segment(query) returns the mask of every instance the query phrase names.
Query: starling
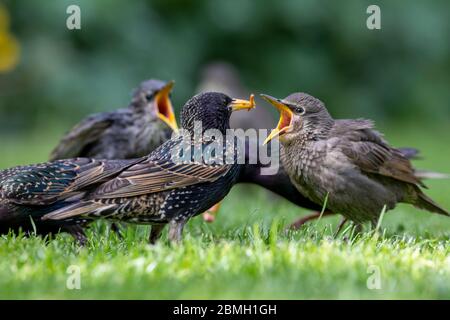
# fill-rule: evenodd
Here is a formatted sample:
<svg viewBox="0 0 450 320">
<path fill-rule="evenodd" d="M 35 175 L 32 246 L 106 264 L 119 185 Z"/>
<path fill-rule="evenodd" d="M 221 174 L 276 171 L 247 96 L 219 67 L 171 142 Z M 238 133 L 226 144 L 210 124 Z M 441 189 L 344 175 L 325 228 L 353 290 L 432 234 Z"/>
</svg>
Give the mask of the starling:
<svg viewBox="0 0 450 320">
<path fill-rule="evenodd" d="M 315 203 L 300 193 L 292 183 L 282 164 L 276 174 L 272 175 L 261 175 L 261 169 L 271 164 L 262 164 L 258 157 L 259 151 L 255 152 L 255 154 L 251 154 L 249 146 L 250 142 L 247 138 L 245 146 L 245 164 L 241 168 L 237 184 L 244 183 L 254 184 L 264 188 L 300 207 L 315 211 L 315 213 L 310 214 L 295 221 L 290 227 L 291 230 L 299 229 L 302 225 L 311 220 L 318 218 L 320 215 L 325 216 L 335 214 L 329 211 L 321 212 L 323 206 Z M 448 175 L 429 171 L 421 171 L 416 174 L 422 179 L 448 178 Z M 409 159 L 416 158 L 419 152 L 416 148 L 400 148 L 400 150 L 405 157 Z M 271 152 L 269 148 L 269 153 Z"/>
<path fill-rule="evenodd" d="M 230 96 L 248 96 L 250 92 L 244 83 L 238 68 L 231 63 L 226 61 L 216 60 L 203 66 L 200 75 L 200 80 L 197 86 L 197 91 L 200 92 L 215 91 L 222 92 Z M 270 109 L 262 108 L 257 108 L 250 113 L 236 114 L 231 116 L 230 121 L 231 128 L 248 129 L 269 129 L 273 124 L 273 115 Z"/>
<path fill-rule="evenodd" d="M 75 159 L 61 160 L 33 165 L 21 166 L 0 171 L 0 233 L 5 234 L 11 230 L 15 232 L 21 230 L 27 233 L 35 232 L 44 235 L 56 233 L 61 231 L 70 232 L 82 245 L 87 241 L 82 226 L 86 223 L 82 220 L 64 221 L 42 221 L 41 217 L 45 214 L 72 202 L 76 199 L 82 197 L 89 190 L 95 186 L 115 176 L 123 170 L 144 159 L 126 160 L 98 160 L 86 158 L 77 158 Z"/>
<path fill-rule="evenodd" d="M 449 213 L 438 205 L 421 191 L 420 187 L 425 187 L 416 174 L 410 162 L 398 149 L 391 147 L 373 127 L 372 121 L 362 119 L 350 120 L 334 120 L 321 101 L 305 93 L 294 93 L 283 99 L 277 99 L 267 95 L 261 96 L 275 106 L 281 114 L 278 125 L 271 133 L 265 143 L 278 136 L 281 143 L 280 154 L 281 161 L 292 182 L 300 193 L 318 205 L 325 205 L 328 211 L 341 214 L 359 225 L 367 221 L 376 224 L 382 211 L 393 209 L 397 203 L 404 202 L 429 211 L 449 216 Z"/>
<path fill-rule="evenodd" d="M 190 99 L 182 109 L 182 127 L 189 137 L 189 147 L 186 152 L 186 140 L 183 135 L 173 138 L 162 145 L 140 162 L 124 170 L 116 177 L 98 186 L 80 199 L 74 200 L 72 204 L 64 206 L 44 216 L 43 221 L 70 221 L 74 219 L 89 219 L 104 218 L 134 223 L 151 224 L 152 228 L 149 241 L 153 243 L 159 238 L 165 224 L 169 224 L 169 240 L 179 242 L 185 224 L 190 218 L 203 212 L 225 197 L 238 178 L 240 167 L 236 160 L 236 145 L 229 146 L 224 139 L 211 142 L 204 133 L 198 140 L 194 131 L 196 122 L 202 124 L 202 133 L 210 129 L 217 129 L 224 137 L 229 126 L 231 111 L 254 108 L 253 97 L 250 101 L 233 99 L 222 93 L 202 93 Z M 206 150 L 211 150 L 211 144 L 222 142 L 218 147 L 224 156 L 232 152 L 234 161 L 226 161 L 219 155 L 219 151 L 214 149 L 212 160 L 204 156 Z M 184 153 L 188 158 L 181 161 L 172 156 Z M 200 160 L 194 156 L 198 148 L 203 152 Z"/>
<path fill-rule="evenodd" d="M 173 130 L 177 131 L 177 124 L 170 98 L 173 82 L 165 82 L 153 79 L 142 82 L 134 93 L 132 100 L 128 107 L 111 112 L 95 114 L 88 117 L 75 126 L 60 142 L 51 154 L 50 161 L 80 157 L 84 157 L 100 159 L 128 159 L 137 158 L 147 155 L 171 137 Z"/>
<path fill-rule="evenodd" d="M 197 87 L 197 92 L 215 91 L 222 92 L 230 96 L 246 96 L 250 93 L 243 83 L 238 69 L 232 64 L 228 62 L 219 60 L 219 61 L 210 62 L 203 67 L 200 74 L 200 81 Z M 232 115 L 230 119 L 230 124 L 231 128 L 248 129 L 271 128 L 273 116 L 270 111 L 271 110 L 258 108 L 250 113 L 238 114 Z M 220 203 L 218 203 L 204 213 L 202 218 L 207 222 L 214 222 L 220 207 Z"/>
<path fill-rule="evenodd" d="M 98 159 L 131 159 L 146 156 L 163 143 L 171 138 L 172 132 L 178 129 L 170 97 L 174 82 L 166 82 L 155 79 L 151 79 L 142 82 L 134 92 L 129 106 L 112 112 L 100 113 L 89 116 L 78 124 L 63 138 L 50 155 L 50 161 L 80 157 L 86 157 Z M 119 228 L 113 223 L 111 229 L 119 233 Z"/>
<path fill-rule="evenodd" d="M 304 204 L 309 204 L 303 200 L 305 199 L 301 199 L 296 200 L 301 202 L 297 203 L 289 198 L 285 197 L 293 203 L 305 208 L 317 211 L 313 213 L 300 218 L 290 225 L 289 229 L 296 230 L 302 227 L 306 223 L 312 220 L 317 219 L 321 216 L 326 216 L 333 215 L 336 214 L 330 211 L 326 211 L 322 213 L 322 207 L 318 210 L 313 208 L 309 205 Z M 426 170 L 415 170 L 415 175 L 422 180 L 425 179 L 446 179 L 450 178 L 450 175 Z M 402 153 L 404 157 L 410 160 L 418 158 L 419 150 L 412 148 L 406 147 L 408 148 L 399 148 L 398 150 Z M 282 196 L 284 196 L 284 193 L 291 188 L 295 188 L 289 180 L 290 187 L 286 187 L 284 183 L 277 186 L 277 193 Z M 280 175 L 286 175 L 285 170 L 281 167 L 279 172 L 272 177 L 276 178 Z M 340 223 L 337 232 L 337 234 L 347 221 L 345 217 Z M 299 192 L 295 189 L 298 196 L 301 196 Z M 291 194 L 290 190 L 287 194 Z"/>
</svg>

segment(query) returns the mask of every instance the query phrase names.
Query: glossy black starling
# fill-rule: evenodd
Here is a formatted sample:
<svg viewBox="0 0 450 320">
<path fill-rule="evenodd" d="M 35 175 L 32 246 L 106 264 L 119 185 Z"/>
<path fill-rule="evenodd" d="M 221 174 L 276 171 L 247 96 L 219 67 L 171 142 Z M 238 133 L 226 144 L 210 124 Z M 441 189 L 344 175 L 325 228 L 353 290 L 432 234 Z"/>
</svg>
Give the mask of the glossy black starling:
<svg viewBox="0 0 450 320">
<path fill-rule="evenodd" d="M 94 114 L 84 119 L 65 135 L 50 155 L 50 161 L 79 157 L 86 157 L 98 159 L 132 159 L 146 156 L 171 137 L 173 131 L 178 129 L 177 124 L 170 97 L 171 91 L 174 83 L 153 79 L 142 81 L 134 92 L 129 106 L 112 112 Z M 118 228 L 114 223 L 111 228 L 118 233 Z"/>
<path fill-rule="evenodd" d="M 170 98 L 173 82 L 165 82 L 153 79 L 142 82 L 135 91 L 131 102 L 128 107 L 111 112 L 100 113 L 89 116 L 78 124 L 64 137 L 53 151 L 49 161 L 79 157 L 86 157 L 100 159 L 129 159 L 141 157 L 147 155 L 171 137 L 173 130 L 177 130 L 177 124 Z"/>
<path fill-rule="evenodd" d="M 197 92 L 202 92 L 215 91 L 222 92 L 230 96 L 247 96 L 251 93 L 244 85 L 241 80 L 241 76 L 238 69 L 231 63 L 223 61 L 214 61 L 203 66 L 200 75 L 200 81 L 197 87 Z M 256 129 L 263 128 L 268 129 L 272 126 L 273 118 L 271 111 L 265 108 L 258 108 L 249 113 L 231 115 L 230 124 L 231 128 L 250 129 Z M 218 203 L 203 214 L 203 219 L 207 222 L 214 222 L 220 207 L 220 203 Z"/>
<path fill-rule="evenodd" d="M 383 209 L 390 210 L 399 202 L 409 203 L 419 208 L 449 216 L 448 212 L 439 206 L 419 189 L 424 186 L 420 179 L 416 174 L 410 162 L 398 149 L 391 147 L 373 127 L 373 122 L 366 120 L 334 120 L 320 100 L 304 93 L 294 93 L 283 99 L 278 99 L 265 95 L 261 95 L 279 110 L 280 118 L 277 128 L 272 131 L 266 141 L 278 136 L 281 143 L 280 155 L 281 161 L 292 182 L 300 193 L 318 205 L 326 205 L 326 209 L 335 213 L 339 213 L 358 224 L 368 221 L 375 225 Z"/>
<path fill-rule="evenodd" d="M 65 231 L 71 233 L 82 245 L 87 241 L 82 228 L 85 222 L 79 219 L 71 221 L 42 221 L 41 217 L 45 214 L 83 197 L 89 190 L 115 176 L 123 170 L 144 159 L 126 160 L 97 160 L 86 158 L 76 158 L 32 165 L 16 167 L 0 171 L 0 234 L 6 234 L 11 230 L 16 232 L 20 229 L 26 233 L 34 232 L 44 235 Z"/>
<path fill-rule="evenodd" d="M 197 140 L 194 131 L 196 121 L 202 124 L 202 133 L 210 129 L 218 129 L 224 138 L 229 125 L 231 111 L 254 108 L 254 101 L 233 99 L 222 93 L 202 93 L 190 99 L 182 109 L 182 126 L 189 138 L 187 143 L 184 135 L 171 139 L 155 150 L 143 161 L 128 168 L 115 178 L 97 187 L 81 199 L 75 200 L 72 204 L 56 210 L 42 217 L 46 221 L 57 220 L 70 221 L 74 219 L 89 219 L 104 218 L 135 223 L 152 224 L 150 242 L 155 243 L 166 223 L 170 224 L 169 237 L 170 241 L 180 241 L 185 223 L 192 217 L 201 213 L 225 197 L 238 178 L 240 166 L 234 161 L 224 161 L 225 157 L 231 153 L 236 161 L 236 146 L 225 143 L 225 139 L 209 138 L 203 134 Z M 186 155 L 183 161 L 173 156 L 180 154 Z M 199 158 L 195 150 L 200 150 L 204 156 Z M 217 146 L 218 141 L 223 141 L 216 149 L 212 148 L 213 143 Z M 207 150 L 211 151 L 212 158 L 207 157 Z"/>
<path fill-rule="evenodd" d="M 248 96 L 251 91 L 247 88 L 242 80 L 242 76 L 237 67 L 229 62 L 217 60 L 209 63 L 202 67 L 199 84 L 197 86 L 197 92 L 202 92 L 215 91 L 222 92 L 232 97 L 241 96 Z M 257 108 L 250 113 L 236 114 L 231 116 L 230 121 L 231 128 L 250 129 L 268 129 L 272 127 L 273 123 L 273 117 L 272 110 L 265 108 Z"/>
</svg>

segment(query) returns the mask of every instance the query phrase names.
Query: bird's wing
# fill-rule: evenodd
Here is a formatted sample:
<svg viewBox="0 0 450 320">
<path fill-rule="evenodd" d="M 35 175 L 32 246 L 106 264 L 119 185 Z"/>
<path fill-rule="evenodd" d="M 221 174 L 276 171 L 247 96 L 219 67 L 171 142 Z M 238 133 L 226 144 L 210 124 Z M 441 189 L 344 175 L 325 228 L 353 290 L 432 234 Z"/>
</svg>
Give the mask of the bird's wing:
<svg viewBox="0 0 450 320">
<path fill-rule="evenodd" d="M 73 158 L 83 156 L 82 152 L 88 145 L 93 143 L 98 140 L 101 135 L 113 124 L 115 120 L 114 113 L 102 113 L 92 115 L 83 120 L 72 128 L 61 140 L 52 152 L 50 156 L 50 161 Z"/>
<path fill-rule="evenodd" d="M 155 150 L 149 158 L 145 161 L 132 166 L 113 179 L 99 186 L 92 195 L 93 198 L 106 198 L 129 197 L 164 191 L 176 188 L 180 188 L 200 183 L 208 182 L 212 182 L 225 175 L 230 169 L 232 165 L 224 164 L 208 164 L 191 162 L 185 163 L 178 163 L 171 160 L 170 153 L 171 149 L 174 145 L 173 141 L 168 141 L 159 148 Z"/>
<path fill-rule="evenodd" d="M 8 169 L 0 181 L 0 198 L 22 205 L 47 205 L 70 196 L 84 188 L 103 182 L 107 179 L 112 177 L 126 168 L 131 166 L 141 160 L 140 159 L 130 160 L 97 160 L 85 158 L 76 158 L 78 159 L 61 160 L 45 163 Z"/>
<path fill-rule="evenodd" d="M 333 135 L 340 138 L 342 152 L 357 166 L 363 171 L 368 173 L 377 174 L 417 185 L 424 186 L 418 177 L 415 176 L 415 172 L 409 160 L 404 156 L 400 150 L 392 147 L 383 139 L 381 134 L 373 129 L 373 122 L 366 120 L 354 120 L 352 121 L 345 121 L 337 122 L 334 129 Z"/>
</svg>

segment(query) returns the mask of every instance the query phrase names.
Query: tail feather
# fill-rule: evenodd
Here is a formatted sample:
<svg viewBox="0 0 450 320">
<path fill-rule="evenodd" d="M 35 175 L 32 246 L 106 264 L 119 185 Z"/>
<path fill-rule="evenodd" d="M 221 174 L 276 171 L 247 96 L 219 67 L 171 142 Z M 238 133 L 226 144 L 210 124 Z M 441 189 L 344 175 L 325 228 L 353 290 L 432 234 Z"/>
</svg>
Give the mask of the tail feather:
<svg viewBox="0 0 450 320">
<path fill-rule="evenodd" d="M 425 209 L 425 210 L 443 215 L 450 216 L 450 213 L 446 210 L 444 209 L 435 202 L 421 191 L 418 192 L 418 197 L 415 203 L 414 204 L 415 206 L 421 209 Z"/>
<path fill-rule="evenodd" d="M 412 160 L 413 159 L 417 159 L 420 157 L 418 156 L 420 152 L 418 149 L 407 147 L 403 147 L 405 148 L 398 148 L 402 155 L 408 159 Z"/>
<path fill-rule="evenodd" d="M 94 213 L 96 211 L 101 208 L 103 210 L 110 209 L 108 208 L 116 206 L 114 205 L 106 205 L 98 203 L 91 201 L 87 201 L 85 202 L 78 202 L 74 204 L 64 207 L 49 213 L 43 216 L 41 220 L 61 220 Z"/>
<path fill-rule="evenodd" d="M 450 175 L 448 174 L 437 172 L 430 171 L 424 170 L 415 170 L 415 176 L 420 179 L 450 179 Z"/>
</svg>

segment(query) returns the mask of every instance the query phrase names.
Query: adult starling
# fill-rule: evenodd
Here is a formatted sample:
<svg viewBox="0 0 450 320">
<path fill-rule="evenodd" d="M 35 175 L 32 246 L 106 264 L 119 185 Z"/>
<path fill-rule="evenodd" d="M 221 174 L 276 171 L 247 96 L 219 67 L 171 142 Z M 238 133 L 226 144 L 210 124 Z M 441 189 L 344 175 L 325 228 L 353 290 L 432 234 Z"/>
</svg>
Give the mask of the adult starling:
<svg viewBox="0 0 450 320">
<path fill-rule="evenodd" d="M 82 245 L 87 241 L 82 227 L 84 220 L 62 221 L 42 221 L 41 217 L 45 214 L 70 203 L 81 197 L 89 190 L 115 176 L 126 168 L 144 159 L 126 160 L 98 160 L 86 158 L 77 158 L 75 159 L 61 160 L 33 165 L 21 166 L 0 171 L 0 233 L 5 234 L 11 230 L 15 232 L 21 230 L 27 233 L 33 232 L 44 235 L 56 233 L 61 231 L 70 232 Z"/>
<path fill-rule="evenodd" d="M 267 138 L 266 142 L 278 136 L 281 143 L 280 154 L 281 161 L 292 182 L 300 193 L 318 205 L 326 204 L 326 209 L 335 213 L 339 213 L 358 224 L 368 221 L 375 225 L 383 209 L 393 209 L 397 203 L 402 202 L 411 204 L 419 208 L 448 216 L 450 214 L 438 205 L 420 190 L 424 185 L 416 174 L 410 162 L 398 149 L 391 147 L 373 127 L 373 123 L 368 120 L 334 120 L 321 101 L 305 93 L 294 93 L 283 99 L 277 99 L 267 95 L 261 95 L 279 110 L 280 116 L 278 125 Z"/>
<path fill-rule="evenodd" d="M 167 82 L 151 79 L 141 83 L 135 91 L 131 102 L 128 107 L 111 112 L 100 113 L 89 116 L 74 127 L 60 142 L 51 154 L 50 161 L 61 159 L 66 159 L 78 157 L 86 157 L 100 159 L 129 159 L 141 157 L 147 155 L 171 137 L 173 130 L 177 130 L 177 124 L 170 98 L 173 82 Z"/>
<path fill-rule="evenodd" d="M 129 106 L 112 112 L 94 114 L 84 119 L 65 135 L 50 155 L 50 161 L 79 157 L 86 157 L 100 159 L 132 159 L 146 156 L 171 137 L 173 131 L 178 129 L 170 97 L 174 82 L 166 82 L 155 79 L 151 79 L 142 82 L 134 92 Z M 119 228 L 113 223 L 111 229 L 118 232 Z"/>
<path fill-rule="evenodd" d="M 202 66 L 200 73 L 200 79 L 196 88 L 197 92 L 206 92 L 213 91 L 222 92 L 230 96 L 248 96 L 251 91 L 248 87 L 246 87 L 238 68 L 231 63 L 226 61 L 217 60 Z M 230 121 L 231 128 L 242 129 L 268 129 L 272 127 L 273 123 L 273 117 L 272 110 L 265 108 L 257 108 L 250 113 L 236 114 L 231 116 Z"/>
<path fill-rule="evenodd" d="M 182 126 L 189 138 L 187 143 L 184 135 L 171 139 L 158 148 L 142 161 L 124 170 L 115 178 L 97 187 L 81 199 L 75 200 L 72 204 L 56 210 L 44 216 L 43 221 L 59 220 L 68 221 L 75 219 L 89 219 L 104 218 L 135 223 L 152 224 L 152 229 L 149 242 L 154 243 L 160 236 L 162 230 L 167 222 L 170 226 L 168 238 L 172 241 L 180 241 L 185 223 L 192 217 L 203 212 L 225 197 L 238 178 L 240 168 L 236 160 L 236 146 L 230 145 L 219 139 L 213 141 L 204 134 L 207 130 L 214 129 L 219 130 L 221 135 L 225 136 L 226 130 L 230 128 L 229 119 L 232 111 L 254 108 L 254 101 L 233 99 L 222 93 L 202 93 L 190 99 L 182 109 Z M 202 123 L 201 138 L 196 139 L 195 123 Z M 231 151 L 234 156 L 233 161 L 224 161 L 223 156 L 229 155 Z M 185 154 L 182 162 L 173 155 Z M 198 159 L 196 150 L 200 150 L 203 156 Z M 212 158 L 206 157 L 210 149 Z M 212 148 L 215 144 L 219 143 L 218 148 Z"/>
<path fill-rule="evenodd" d="M 248 96 L 250 92 L 243 83 L 238 69 L 232 64 L 228 62 L 219 60 L 211 62 L 202 67 L 200 74 L 200 80 L 197 86 L 197 92 L 204 92 L 213 91 L 222 92 L 230 96 Z M 257 129 L 261 128 L 268 129 L 272 126 L 273 120 L 273 116 L 268 109 L 257 108 L 250 113 L 238 114 L 232 115 L 230 119 L 230 124 L 231 128 L 248 129 Z M 207 222 L 211 222 L 215 221 L 217 215 L 220 207 L 220 203 L 218 203 L 203 214 L 203 219 Z"/>
</svg>

